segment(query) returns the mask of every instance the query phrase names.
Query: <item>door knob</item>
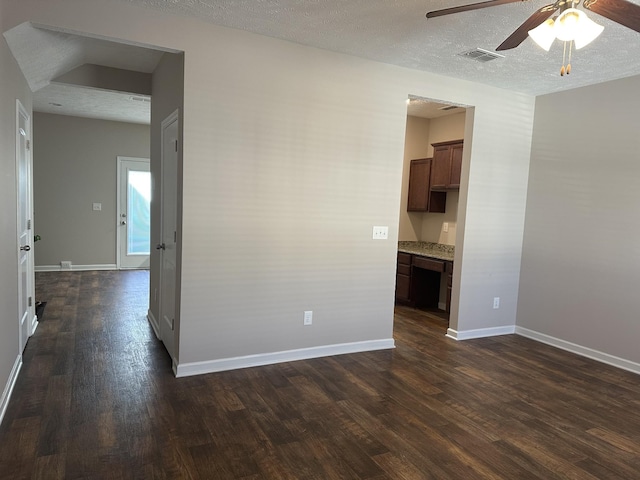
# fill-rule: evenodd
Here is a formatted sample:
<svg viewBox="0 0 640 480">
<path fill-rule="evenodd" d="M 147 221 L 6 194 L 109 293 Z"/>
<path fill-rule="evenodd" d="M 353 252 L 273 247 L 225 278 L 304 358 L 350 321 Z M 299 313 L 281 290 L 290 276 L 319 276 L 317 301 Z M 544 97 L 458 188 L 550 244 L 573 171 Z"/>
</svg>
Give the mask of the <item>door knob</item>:
<svg viewBox="0 0 640 480">
<path fill-rule="evenodd" d="M 164 243 L 160 243 L 162 244 L 157 244 L 156 247 L 157 250 L 165 250 L 166 247 Z"/>
<path fill-rule="evenodd" d="M 23 245 L 25 246 L 20 246 L 20 250 L 23 251 L 27 251 L 27 252 L 31 250 L 31 247 L 28 245 Z"/>
</svg>

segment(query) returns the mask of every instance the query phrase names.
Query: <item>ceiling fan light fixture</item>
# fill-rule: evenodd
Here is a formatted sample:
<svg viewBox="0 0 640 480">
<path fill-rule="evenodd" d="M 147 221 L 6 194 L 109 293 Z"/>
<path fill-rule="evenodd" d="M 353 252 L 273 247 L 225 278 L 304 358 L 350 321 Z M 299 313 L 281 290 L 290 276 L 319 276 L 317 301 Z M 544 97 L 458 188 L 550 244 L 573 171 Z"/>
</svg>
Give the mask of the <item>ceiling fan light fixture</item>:
<svg viewBox="0 0 640 480">
<path fill-rule="evenodd" d="M 583 19 L 581 20 L 579 28 L 574 39 L 574 43 L 577 50 L 587 45 L 597 38 L 601 34 L 604 29 L 604 27 L 596 23 L 590 19 L 585 14 Z"/>
<path fill-rule="evenodd" d="M 550 18 L 533 29 L 528 31 L 528 35 L 534 40 L 534 42 L 546 51 L 549 51 L 552 44 L 556 37 L 554 27 L 554 20 Z"/>
<path fill-rule="evenodd" d="M 561 41 L 574 41 L 576 49 L 580 49 L 588 44 L 600 35 L 603 31 L 604 27 L 592 21 L 583 11 L 573 8 L 568 8 L 561 13 L 554 23 L 554 29 L 556 37 Z"/>
<path fill-rule="evenodd" d="M 556 37 L 561 41 L 572 41 L 577 34 L 581 26 L 582 20 L 586 15 L 581 11 L 574 8 L 568 8 L 560 14 L 554 23 L 554 29 Z"/>
<path fill-rule="evenodd" d="M 542 48 L 548 52 L 555 38 L 564 42 L 573 41 L 576 49 L 580 49 L 590 43 L 602 33 L 604 27 L 592 21 L 583 11 L 572 8 L 568 8 L 559 15 L 554 21 L 551 17 L 533 29 L 528 31 L 529 36 Z"/>
</svg>

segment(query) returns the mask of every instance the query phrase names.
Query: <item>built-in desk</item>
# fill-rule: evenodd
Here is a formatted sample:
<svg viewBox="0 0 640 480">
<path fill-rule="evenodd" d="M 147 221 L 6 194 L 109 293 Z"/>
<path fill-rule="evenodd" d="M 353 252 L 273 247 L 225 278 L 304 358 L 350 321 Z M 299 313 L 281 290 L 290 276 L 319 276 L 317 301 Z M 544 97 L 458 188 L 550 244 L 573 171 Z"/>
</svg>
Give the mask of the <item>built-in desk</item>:
<svg viewBox="0 0 640 480">
<path fill-rule="evenodd" d="M 417 307 L 428 308 L 438 308 L 443 275 L 447 276 L 446 312 L 450 311 L 454 247 L 426 242 L 399 242 L 396 282 L 396 301 L 402 303 Z"/>
</svg>

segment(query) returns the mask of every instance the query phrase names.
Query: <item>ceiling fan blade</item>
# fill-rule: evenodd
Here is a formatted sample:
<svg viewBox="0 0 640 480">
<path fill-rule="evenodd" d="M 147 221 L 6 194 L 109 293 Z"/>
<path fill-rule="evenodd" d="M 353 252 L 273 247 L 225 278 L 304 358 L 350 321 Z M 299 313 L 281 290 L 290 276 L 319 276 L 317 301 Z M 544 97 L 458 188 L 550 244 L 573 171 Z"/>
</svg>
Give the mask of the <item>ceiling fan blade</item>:
<svg viewBox="0 0 640 480">
<path fill-rule="evenodd" d="M 585 0 L 582 5 L 587 9 L 612 20 L 633 30 L 640 32 L 640 6 L 625 0 Z"/>
<path fill-rule="evenodd" d="M 550 17 L 555 12 L 556 8 L 555 4 L 551 4 L 543 7 L 536 11 L 501 44 L 496 49 L 496 51 L 511 49 L 520 45 L 528 36 L 528 31 L 538 26 Z"/>
<path fill-rule="evenodd" d="M 427 18 L 431 18 L 462 12 L 485 8 L 489 7 L 496 6 L 524 1 L 527 0 L 489 0 L 481 2 L 462 6 L 448 8 L 429 12 L 426 15 Z"/>
</svg>

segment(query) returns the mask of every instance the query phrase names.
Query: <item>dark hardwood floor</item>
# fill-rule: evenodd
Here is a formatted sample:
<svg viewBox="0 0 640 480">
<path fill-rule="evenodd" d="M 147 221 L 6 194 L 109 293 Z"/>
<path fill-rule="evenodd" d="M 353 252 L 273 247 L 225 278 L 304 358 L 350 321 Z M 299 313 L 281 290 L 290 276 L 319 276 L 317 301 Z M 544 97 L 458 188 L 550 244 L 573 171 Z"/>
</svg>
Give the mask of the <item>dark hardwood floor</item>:
<svg viewBox="0 0 640 480">
<path fill-rule="evenodd" d="M 640 377 L 515 335 L 459 342 L 445 338 L 446 320 L 426 312 L 398 307 L 395 318 L 396 350 L 346 355 L 177 379 L 172 376 L 169 359 L 146 321 L 148 273 L 146 271 L 38 273 L 36 278 L 38 300 L 47 301 L 44 319 L 26 347 L 24 364 L 0 430 L 0 478 L 5 479 L 540 479 L 640 479 Z"/>
</svg>

